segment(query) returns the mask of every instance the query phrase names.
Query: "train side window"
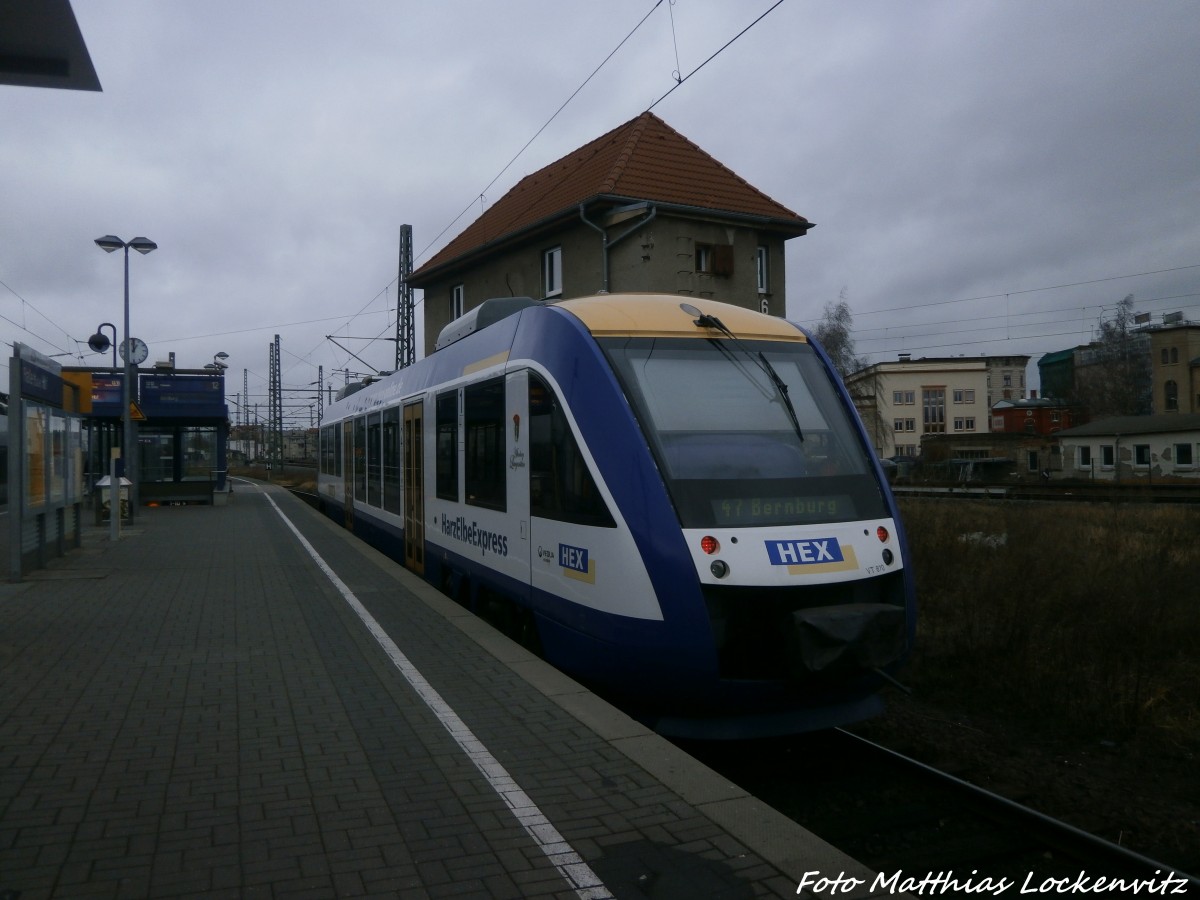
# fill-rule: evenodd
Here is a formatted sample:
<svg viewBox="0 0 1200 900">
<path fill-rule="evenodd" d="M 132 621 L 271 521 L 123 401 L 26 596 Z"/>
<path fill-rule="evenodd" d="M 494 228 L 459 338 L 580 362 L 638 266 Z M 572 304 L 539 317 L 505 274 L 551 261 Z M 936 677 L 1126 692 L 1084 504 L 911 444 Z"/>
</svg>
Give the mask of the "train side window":
<svg viewBox="0 0 1200 900">
<path fill-rule="evenodd" d="M 322 426 L 320 430 L 320 470 L 322 474 L 333 476 L 340 476 L 339 456 L 340 446 L 340 424 Z"/>
<path fill-rule="evenodd" d="M 436 397 L 436 496 L 441 499 L 457 502 L 459 498 L 458 482 L 458 391 L 454 390 Z"/>
<path fill-rule="evenodd" d="M 400 408 L 396 406 L 383 410 L 383 508 L 389 512 L 402 513 L 401 485 L 402 479 L 400 441 Z"/>
<path fill-rule="evenodd" d="M 382 417 L 380 412 L 373 412 L 368 415 L 366 457 L 367 479 L 367 503 L 371 506 L 382 508 Z"/>
<path fill-rule="evenodd" d="M 505 412 L 505 381 L 500 377 L 464 388 L 465 473 L 466 504 L 502 511 L 506 510 L 506 489 L 507 477 L 504 422 Z"/>
<path fill-rule="evenodd" d="M 353 424 L 353 470 L 354 486 L 353 493 L 355 501 L 366 503 L 367 499 L 366 447 L 367 439 L 366 416 L 355 417 Z"/>
<path fill-rule="evenodd" d="M 529 373 L 530 457 L 530 499 L 532 515 L 549 519 L 602 527 L 615 527 L 615 522 L 593 479 L 571 429 L 561 403 L 551 388 L 537 374 Z"/>
</svg>

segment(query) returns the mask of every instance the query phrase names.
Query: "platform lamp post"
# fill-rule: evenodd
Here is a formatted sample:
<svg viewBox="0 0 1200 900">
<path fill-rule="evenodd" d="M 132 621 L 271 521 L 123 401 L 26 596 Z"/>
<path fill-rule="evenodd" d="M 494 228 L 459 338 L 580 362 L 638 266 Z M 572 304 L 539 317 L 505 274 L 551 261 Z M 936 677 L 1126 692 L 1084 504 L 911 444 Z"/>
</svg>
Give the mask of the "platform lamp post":
<svg viewBox="0 0 1200 900">
<path fill-rule="evenodd" d="M 124 369 L 122 390 L 123 450 L 126 477 L 130 480 L 130 496 L 129 517 L 132 524 L 138 500 L 137 456 L 134 444 L 134 425 L 131 410 L 132 395 L 133 345 L 130 335 L 129 272 L 129 249 L 133 248 L 144 255 L 157 249 L 156 243 L 144 237 L 136 237 L 127 243 L 112 234 L 94 240 L 96 244 L 108 253 L 120 249 L 124 249 L 124 310 L 123 353 Z M 117 515 L 118 511 L 114 510 L 112 515 Z"/>
<path fill-rule="evenodd" d="M 115 324 L 104 322 L 99 325 L 95 334 L 89 338 L 88 345 L 94 352 L 103 353 L 111 347 L 113 360 L 112 367 L 115 372 L 117 365 L 117 336 Z M 103 335 L 102 330 L 105 327 L 111 328 L 113 336 L 111 342 Z"/>
</svg>

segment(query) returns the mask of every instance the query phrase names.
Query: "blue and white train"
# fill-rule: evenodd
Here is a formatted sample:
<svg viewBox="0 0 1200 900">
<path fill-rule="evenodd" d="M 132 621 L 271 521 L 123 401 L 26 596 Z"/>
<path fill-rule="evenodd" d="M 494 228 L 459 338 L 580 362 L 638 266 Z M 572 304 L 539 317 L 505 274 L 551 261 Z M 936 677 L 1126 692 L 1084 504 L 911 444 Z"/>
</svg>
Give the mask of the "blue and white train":
<svg viewBox="0 0 1200 900">
<path fill-rule="evenodd" d="M 549 304 L 518 297 L 489 300 L 443 330 L 435 352 L 414 365 L 349 391 L 328 407 L 321 429 L 319 491 L 326 512 L 567 673 L 663 733 L 675 737 L 738 738 L 817 730 L 869 717 L 882 707 L 877 693 L 911 649 L 915 627 L 914 589 L 903 529 L 890 489 L 850 400 L 822 349 L 791 322 L 726 304 L 668 294 L 598 295 Z"/>
</svg>

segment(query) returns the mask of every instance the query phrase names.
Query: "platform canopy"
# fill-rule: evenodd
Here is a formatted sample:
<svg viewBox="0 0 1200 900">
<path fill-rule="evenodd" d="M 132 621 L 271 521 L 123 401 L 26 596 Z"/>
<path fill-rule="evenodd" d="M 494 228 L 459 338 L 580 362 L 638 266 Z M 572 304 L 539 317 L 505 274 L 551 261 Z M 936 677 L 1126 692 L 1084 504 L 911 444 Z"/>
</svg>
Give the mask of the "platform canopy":
<svg viewBox="0 0 1200 900">
<path fill-rule="evenodd" d="M 73 90 L 102 91 L 100 83 L 69 0 L 0 0 L 0 84 L 29 87 L 43 87 Z"/>
</svg>

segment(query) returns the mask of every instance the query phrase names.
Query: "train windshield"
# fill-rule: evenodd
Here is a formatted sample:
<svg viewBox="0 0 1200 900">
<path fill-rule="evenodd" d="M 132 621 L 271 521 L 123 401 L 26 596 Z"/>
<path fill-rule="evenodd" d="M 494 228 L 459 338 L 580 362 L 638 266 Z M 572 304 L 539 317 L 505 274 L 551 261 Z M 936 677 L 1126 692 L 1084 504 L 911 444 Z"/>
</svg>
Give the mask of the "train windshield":
<svg viewBox="0 0 1200 900">
<path fill-rule="evenodd" d="M 713 339 L 629 338 L 602 342 L 647 437 L 684 527 L 749 526 L 834 522 L 885 516 L 886 506 L 861 440 L 812 346 L 802 343 Z"/>
</svg>

